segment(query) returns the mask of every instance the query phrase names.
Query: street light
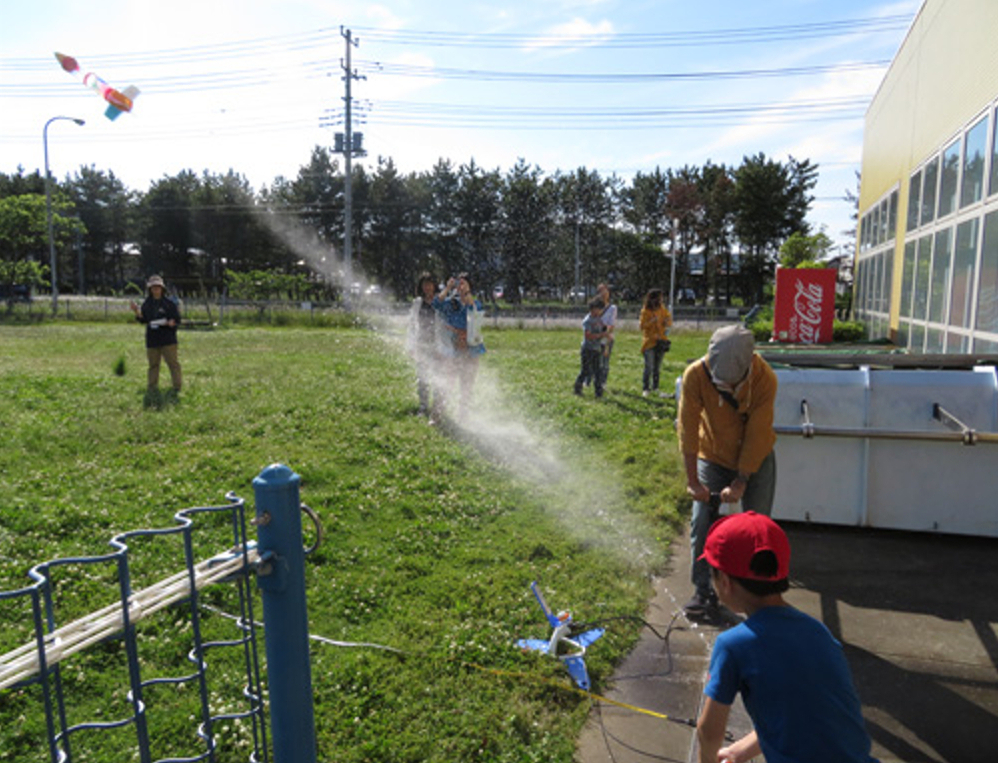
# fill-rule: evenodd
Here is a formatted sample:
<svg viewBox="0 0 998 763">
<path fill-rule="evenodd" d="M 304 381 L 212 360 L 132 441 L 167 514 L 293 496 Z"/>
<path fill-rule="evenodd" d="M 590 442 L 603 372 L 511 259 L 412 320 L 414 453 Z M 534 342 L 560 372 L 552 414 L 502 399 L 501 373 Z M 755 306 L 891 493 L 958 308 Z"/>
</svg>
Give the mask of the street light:
<svg viewBox="0 0 998 763">
<path fill-rule="evenodd" d="M 48 120 L 45 124 L 43 130 L 44 162 L 47 223 L 47 231 L 50 259 L 52 298 L 52 310 L 54 315 L 57 311 L 58 292 L 56 255 L 54 241 L 51 202 L 51 185 L 49 168 L 47 131 L 52 122 L 63 120 L 71 121 L 80 126 L 85 124 L 84 120 L 65 116 L 56 116 Z"/>
</svg>

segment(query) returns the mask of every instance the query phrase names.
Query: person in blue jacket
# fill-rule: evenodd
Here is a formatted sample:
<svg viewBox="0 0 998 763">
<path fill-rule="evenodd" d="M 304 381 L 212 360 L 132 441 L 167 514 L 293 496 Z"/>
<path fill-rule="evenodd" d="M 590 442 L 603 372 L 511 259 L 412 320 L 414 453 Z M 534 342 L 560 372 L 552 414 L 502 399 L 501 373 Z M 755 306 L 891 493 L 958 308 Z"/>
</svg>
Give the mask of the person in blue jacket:
<svg viewBox="0 0 998 763">
<path fill-rule="evenodd" d="M 482 326 L 484 314 L 481 304 L 474 296 L 467 274 L 463 273 L 449 279 L 441 293 L 434 297 L 433 305 L 442 319 L 442 330 L 441 353 L 448 366 L 447 375 L 460 384 L 459 405 L 459 421 L 466 418 L 478 369 L 479 359 L 486 351 L 482 335 Z"/>
</svg>

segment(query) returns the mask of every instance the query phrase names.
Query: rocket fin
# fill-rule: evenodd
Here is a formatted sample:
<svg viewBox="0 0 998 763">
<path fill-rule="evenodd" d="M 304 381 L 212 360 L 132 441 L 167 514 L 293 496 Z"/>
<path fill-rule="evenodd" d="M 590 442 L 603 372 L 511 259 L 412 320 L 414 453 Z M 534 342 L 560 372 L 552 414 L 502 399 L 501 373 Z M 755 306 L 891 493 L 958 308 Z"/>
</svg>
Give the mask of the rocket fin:
<svg viewBox="0 0 998 763">
<path fill-rule="evenodd" d="M 118 93 L 124 98 L 124 103 L 127 103 L 128 108 L 126 109 L 112 103 L 105 111 L 105 115 L 109 120 L 114 120 L 124 112 L 130 112 L 134 100 L 140 93 L 139 89 L 133 85 L 130 85 Z"/>
</svg>

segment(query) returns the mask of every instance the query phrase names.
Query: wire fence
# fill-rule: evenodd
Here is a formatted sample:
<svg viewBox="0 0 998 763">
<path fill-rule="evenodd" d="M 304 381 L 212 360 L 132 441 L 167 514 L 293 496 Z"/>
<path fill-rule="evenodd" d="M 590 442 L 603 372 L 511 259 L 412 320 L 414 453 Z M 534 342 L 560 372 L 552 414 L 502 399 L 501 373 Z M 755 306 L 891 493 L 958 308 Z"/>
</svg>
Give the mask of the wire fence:
<svg viewBox="0 0 998 763">
<path fill-rule="evenodd" d="M 189 297 L 180 301 L 184 328 L 197 330 L 235 324 L 288 325 L 309 325 L 319 327 L 345 327 L 362 323 L 365 316 L 405 317 L 411 307 L 411 301 L 361 297 L 347 303 L 285 300 L 237 300 L 215 297 L 207 298 Z M 54 315 L 51 302 L 39 298 L 29 302 L 8 302 L 0 306 L 0 322 L 41 322 L 55 317 L 59 320 L 125 322 L 133 320 L 129 297 L 63 295 L 58 298 Z M 579 304 L 518 304 L 484 301 L 487 322 L 494 328 L 578 328 L 587 313 L 586 306 Z M 708 305 L 679 305 L 674 308 L 674 326 L 695 330 L 708 330 L 720 323 L 740 321 L 749 310 L 745 308 Z M 618 322 L 622 327 L 637 330 L 640 304 L 618 305 Z"/>
<path fill-rule="evenodd" d="M 243 759 L 258 763 L 269 760 L 253 592 L 248 581 L 267 557 L 273 566 L 274 551 L 260 552 L 258 543 L 247 538 L 244 500 L 230 493 L 224 505 L 189 508 L 176 513 L 173 528 L 133 530 L 110 539 L 111 553 L 94 556 L 69 556 L 37 564 L 29 570 L 30 585 L 14 590 L 0 590 L 0 613 L 7 623 L 0 650 L 17 645 L 0 655 L 0 704 L 8 714 L 20 713 L 23 728 L 5 730 L 11 744 L 37 759 L 39 746 L 44 746 L 52 763 L 78 760 L 171 763 Z M 183 561 L 182 571 L 142 587 L 138 582 L 154 575 L 176 552 Z M 239 613 L 234 618 L 213 617 L 211 600 Z M 207 543 L 228 549 L 198 561 L 198 550 Z M 80 615 L 78 609 L 109 598 L 111 603 Z M 44 728 L 35 719 L 44 716 Z"/>
</svg>

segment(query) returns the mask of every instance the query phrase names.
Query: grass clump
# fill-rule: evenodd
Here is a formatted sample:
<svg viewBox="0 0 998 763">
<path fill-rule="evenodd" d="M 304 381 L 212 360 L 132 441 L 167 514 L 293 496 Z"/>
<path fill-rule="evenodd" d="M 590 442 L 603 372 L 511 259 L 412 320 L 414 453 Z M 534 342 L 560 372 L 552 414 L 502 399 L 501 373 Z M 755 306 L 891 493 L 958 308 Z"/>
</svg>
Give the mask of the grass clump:
<svg viewBox="0 0 998 763">
<path fill-rule="evenodd" d="M 575 738 L 590 708 L 555 660 L 515 649 L 515 639 L 548 635 L 528 585 L 538 579 L 552 608 L 570 608 L 578 621 L 642 614 L 649 594 L 648 577 L 662 562 L 687 506 L 674 432 L 674 401 L 640 396 L 640 337 L 623 331 L 617 341 L 607 396 L 601 401 L 571 394 L 578 363 L 578 331 L 490 330 L 469 426 L 430 427 L 417 411 L 413 372 L 399 348 L 399 328 L 247 328 L 180 333 L 185 388 L 175 404 L 146 408 L 143 333 L 135 326 L 52 323 L 0 327 L 0 419 L 5 422 L 5 445 L 0 455 L 0 591 L 23 587 L 28 567 L 46 559 L 107 553 L 109 538 L 126 530 L 172 526 L 175 511 L 220 502 L 230 489 L 253 502 L 251 481 L 268 463 L 285 462 L 301 476 L 302 499 L 322 517 L 326 541 L 306 562 L 310 631 L 327 639 L 384 644 L 404 652 L 312 646 L 315 713 L 320 759 L 345 761 L 572 761 Z M 72 721 L 127 715 L 123 649 L 113 640 L 64 664 Z M 195 754 L 192 689 L 156 687 L 148 699 L 155 757 Z M 0 761 L 21 759 L 46 746 L 37 686 L 0 692 Z M 142 665 L 153 673 L 183 672 L 190 641 L 189 620 L 180 606 L 141 624 Z M 114 574 L 69 566 L 60 573 L 58 623 L 114 601 Z M 135 543 L 135 588 L 179 572 L 183 552 L 178 539 Z M 616 621 L 586 659 L 597 693 L 638 636 L 638 626 Z M 213 704 L 238 707 L 244 680 L 238 660 L 218 651 L 209 673 Z M 88 732 L 76 747 L 88 762 L 120 761 L 131 743 Z M 704 335 L 677 335 L 663 371 L 663 386 L 670 387 L 687 359 L 703 353 Z M 219 761 L 246 760 L 247 729 L 233 722 L 220 729 Z M 199 559 L 225 550 L 225 530 L 207 523 Z M 207 610 L 203 619 L 208 635 L 232 639 L 231 622 Z M 234 607 L 230 586 L 217 586 L 204 599 L 223 611 Z M 4 629 L 0 652 L 22 644 L 29 637 L 23 626 Z M 11 602 L 0 604 L 6 623 L 26 622 Z"/>
</svg>

